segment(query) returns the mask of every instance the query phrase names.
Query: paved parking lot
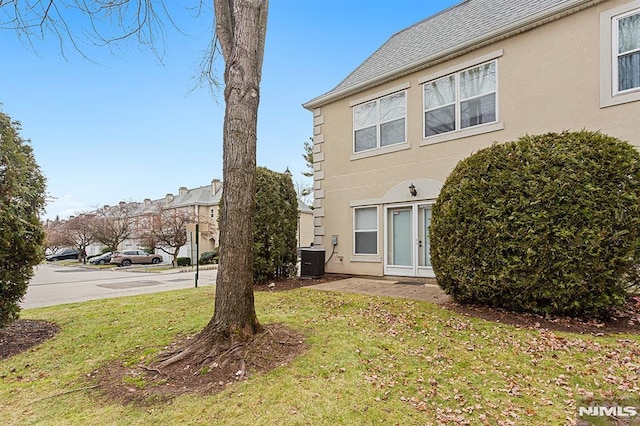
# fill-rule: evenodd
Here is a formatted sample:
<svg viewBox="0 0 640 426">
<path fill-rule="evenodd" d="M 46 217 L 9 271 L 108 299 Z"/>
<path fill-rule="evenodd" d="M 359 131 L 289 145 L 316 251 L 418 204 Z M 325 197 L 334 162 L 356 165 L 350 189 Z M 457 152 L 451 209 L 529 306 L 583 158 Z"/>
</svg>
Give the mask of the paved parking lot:
<svg viewBox="0 0 640 426">
<path fill-rule="evenodd" d="M 150 267 L 147 272 L 134 272 L 120 268 L 110 269 L 92 269 L 79 266 L 61 266 L 55 263 L 40 264 L 36 269 L 27 291 L 26 296 L 21 304 L 22 308 L 31 308 L 106 298 L 151 293 L 170 290 L 190 288 L 195 286 L 195 270 L 186 272 L 166 271 L 154 271 Z M 214 285 L 216 277 L 217 270 L 213 269 L 199 270 L 198 286 Z"/>
</svg>

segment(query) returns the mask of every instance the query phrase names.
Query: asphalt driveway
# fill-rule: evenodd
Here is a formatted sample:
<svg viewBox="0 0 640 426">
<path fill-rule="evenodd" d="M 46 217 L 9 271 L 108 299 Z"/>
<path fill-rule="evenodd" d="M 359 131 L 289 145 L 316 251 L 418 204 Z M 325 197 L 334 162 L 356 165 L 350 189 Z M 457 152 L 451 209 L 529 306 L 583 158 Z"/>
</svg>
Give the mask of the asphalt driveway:
<svg viewBox="0 0 640 426">
<path fill-rule="evenodd" d="M 22 308 L 31 308 L 55 305 L 107 298 L 152 293 L 162 291 L 190 288 L 195 286 L 195 271 L 190 271 L 186 268 L 187 272 L 173 270 L 169 271 L 154 271 L 151 267 L 148 272 L 135 272 L 127 268 L 97 269 L 92 269 L 79 266 L 64 266 L 54 263 L 40 264 L 35 270 L 35 273 L 29 284 L 26 295 L 21 304 Z M 198 286 L 214 285 L 217 271 L 213 269 L 201 269 L 199 275 Z"/>
</svg>

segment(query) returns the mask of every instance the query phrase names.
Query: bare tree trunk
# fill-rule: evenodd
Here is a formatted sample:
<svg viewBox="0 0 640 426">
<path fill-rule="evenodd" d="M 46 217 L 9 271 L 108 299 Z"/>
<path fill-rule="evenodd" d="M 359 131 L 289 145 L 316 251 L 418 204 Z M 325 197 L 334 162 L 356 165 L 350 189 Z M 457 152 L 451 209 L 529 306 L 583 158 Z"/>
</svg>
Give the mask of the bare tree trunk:
<svg viewBox="0 0 640 426">
<path fill-rule="evenodd" d="M 175 266 L 177 265 L 177 258 L 179 253 L 180 247 L 176 247 L 171 255 L 172 255 L 172 265 Z"/>
<path fill-rule="evenodd" d="M 214 0 L 216 19 L 216 33 L 225 61 L 225 100 L 226 106 L 223 133 L 223 189 L 220 228 L 220 258 L 216 286 L 214 315 L 206 327 L 180 351 L 172 353 L 158 364 L 159 369 L 179 362 L 192 366 L 215 365 L 222 356 L 226 362 L 240 354 L 242 348 L 261 328 L 255 312 L 253 288 L 253 249 L 257 124 L 257 117 L 268 5 L 268 0 Z"/>
<path fill-rule="evenodd" d="M 223 135 L 223 184 L 220 238 L 220 259 L 217 279 L 214 316 L 202 333 L 216 339 L 222 338 L 245 339 L 256 333 L 260 327 L 255 311 L 253 289 L 253 237 L 257 126 L 257 117 L 260 94 L 260 85 L 268 0 L 216 0 L 217 33 L 225 60 L 225 99 L 226 105 Z"/>
</svg>

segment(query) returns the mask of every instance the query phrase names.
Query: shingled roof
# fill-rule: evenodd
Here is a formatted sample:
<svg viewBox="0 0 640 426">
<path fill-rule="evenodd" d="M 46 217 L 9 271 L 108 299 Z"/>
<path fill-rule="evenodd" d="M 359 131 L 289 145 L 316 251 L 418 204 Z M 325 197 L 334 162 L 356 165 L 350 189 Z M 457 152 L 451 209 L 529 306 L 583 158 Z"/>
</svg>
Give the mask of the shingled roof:
<svg viewBox="0 0 640 426">
<path fill-rule="evenodd" d="M 478 48 L 493 41 L 531 28 L 597 2 L 592 0 L 466 0 L 395 34 L 357 68 L 332 90 L 307 102 L 303 107 L 311 109 L 364 90 L 398 77 L 433 65 L 440 60 Z"/>
<path fill-rule="evenodd" d="M 180 191 L 167 205 L 168 208 L 173 208 L 186 207 L 196 205 L 200 205 L 209 206 L 218 205 L 220 202 L 222 192 L 220 188 L 214 195 L 212 189 L 212 185 L 209 185 L 191 189 L 184 188 L 184 191 Z"/>
<path fill-rule="evenodd" d="M 194 205 L 214 207 L 220 204 L 222 193 L 221 182 L 219 187 L 214 194 L 213 184 L 190 189 L 184 187 L 180 189 L 177 195 L 169 194 L 161 199 L 153 200 L 147 199 L 142 202 L 130 202 L 128 203 L 122 202 L 122 206 L 126 204 L 133 210 L 134 215 L 142 215 L 157 212 L 159 208 L 164 208 L 168 209 L 189 207 Z M 314 211 L 308 206 L 298 197 L 298 211 L 301 213 L 311 213 Z M 112 206 L 104 206 L 104 210 L 108 211 Z M 112 207 L 116 209 L 117 205 Z"/>
</svg>

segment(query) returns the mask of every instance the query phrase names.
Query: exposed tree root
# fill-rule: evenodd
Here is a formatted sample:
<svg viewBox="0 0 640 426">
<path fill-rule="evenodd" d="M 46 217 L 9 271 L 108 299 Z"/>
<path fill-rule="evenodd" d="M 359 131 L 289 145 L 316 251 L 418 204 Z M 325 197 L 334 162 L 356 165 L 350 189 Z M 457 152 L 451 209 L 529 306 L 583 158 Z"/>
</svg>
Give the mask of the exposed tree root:
<svg viewBox="0 0 640 426">
<path fill-rule="evenodd" d="M 203 369 L 207 367 L 211 368 L 221 366 L 225 366 L 245 347 L 245 342 L 233 342 L 228 339 L 225 341 L 220 338 L 209 339 L 201 335 L 188 341 L 179 347 L 176 351 L 168 353 L 160 357 L 161 361 L 153 367 L 162 370 L 175 364 L 180 364 L 187 368 Z"/>
<path fill-rule="evenodd" d="M 33 401 L 28 404 L 31 405 L 45 400 L 54 398 L 66 395 L 73 393 L 80 392 L 86 390 L 95 389 L 99 387 L 101 385 L 93 385 L 91 386 L 87 386 L 79 388 L 73 389 L 53 395 L 41 398 Z"/>
<path fill-rule="evenodd" d="M 264 328 L 252 338 L 243 340 L 229 338 L 222 341 L 212 341 L 204 338 L 201 334 L 173 344 L 159 356 L 157 362 L 149 365 L 139 365 L 132 368 L 121 362 L 113 362 L 90 375 L 92 384 L 99 384 L 102 393 L 111 398 L 127 403 L 131 402 L 143 405 L 162 403 L 184 393 L 212 394 L 223 390 L 229 386 L 250 376 L 285 365 L 306 350 L 303 336 L 281 324 L 274 324 Z M 141 380 L 145 386 L 131 386 L 131 377 Z"/>
</svg>

